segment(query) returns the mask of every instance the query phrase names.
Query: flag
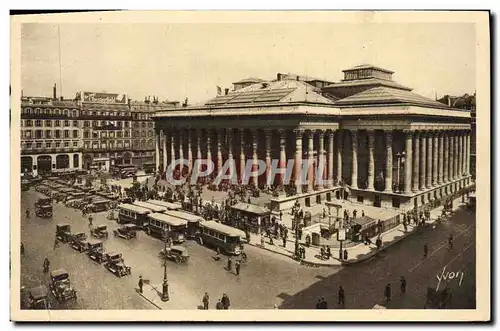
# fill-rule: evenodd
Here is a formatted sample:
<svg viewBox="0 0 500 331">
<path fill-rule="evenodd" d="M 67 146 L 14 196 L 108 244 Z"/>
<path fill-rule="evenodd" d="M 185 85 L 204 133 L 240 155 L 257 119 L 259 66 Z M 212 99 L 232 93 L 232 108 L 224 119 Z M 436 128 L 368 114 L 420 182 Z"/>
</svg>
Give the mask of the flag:
<svg viewBox="0 0 500 331">
<path fill-rule="evenodd" d="M 222 95 L 222 88 L 219 86 L 217 86 L 217 95 Z"/>
</svg>

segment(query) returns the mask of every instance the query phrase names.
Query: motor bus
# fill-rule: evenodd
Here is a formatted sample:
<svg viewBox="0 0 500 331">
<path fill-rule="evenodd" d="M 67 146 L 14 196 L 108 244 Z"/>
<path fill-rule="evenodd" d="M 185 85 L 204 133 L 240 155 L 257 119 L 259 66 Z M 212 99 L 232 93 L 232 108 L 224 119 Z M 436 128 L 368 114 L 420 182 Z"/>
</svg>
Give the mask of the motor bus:
<svg viewBox="0 0 500 331">
<path fill-rule="evenodd" d="M 167 236 L 171 239 L 173 243 L 180 243 L 184 242 L 185 238 L 185 233 L 187 226 L 187 221 L 161 213 L 152 213 L 147 216 L 148 222 L 145 228 L 147 233 L 153 236 L 160 237 L 166 232 Z"/>
<path fill-rule="evenodd" d="M 205 221 L 200 223 L 200 229 L 199 240 L 200 244 L 210 246 L 217 248 L 217 247 L 228 254 L 235 255 L 239 255 L 243 252 L 241 251 L 242 240 L 245 236 L 245 233 L 241 230 L 213 221 Z"/>
<path fill-rule="evenodd" d="M 133 202 L 133 206 L 134 205 L 144 208 L 149 209 L 153 212 L 156 213 L 161 213 L 167 210 L 167 209 L 168 208 L 164 207 L 150 203 L 137 200 Z"/>
<path fill-rule="evenodd" d="M 99 212 L 106 211 L 109 207 L 110 200 L 107 199 L 97 198 L 92 200 L 88 207 L 90 211 L 95 213 Z"/>
<path fill-rule="evenodd" d="M 122 178 L 122 179 L 132 177 L 137 173 L 137 169 L 136 166 L 128 164 L 123 164 L 119 165 L 113 165 L 110 169 L 110 173 L 114 176 Z"/>
<path fill-rule="evenodd" d="M 117 206 L 118 210 L 118 218 L 117 222 L 121 224 L 132 223 L 136 225 L 141 229 L 148 223 L 147 215 L 151 213 L 151 210 L 130 204 L 121 204 Z"/>
<path fill-rule="evenodd" d="M 145 163 L 142 165 L 143 169 L 144 170 L 146 174 L 154 174 L 156 171 L 156 165 L 153 161 L 153 163 Z"/>
<path fill-rule="evenodd" d="M 181 205 L 176 203 L 172 203 L 164 201 L 151 199 L 146 201 L 148 202 L 146 203 L 154 204 L 163 207 L 167 208 L 169 210 L 177 210 L 181 209 Z"/>
</svg>

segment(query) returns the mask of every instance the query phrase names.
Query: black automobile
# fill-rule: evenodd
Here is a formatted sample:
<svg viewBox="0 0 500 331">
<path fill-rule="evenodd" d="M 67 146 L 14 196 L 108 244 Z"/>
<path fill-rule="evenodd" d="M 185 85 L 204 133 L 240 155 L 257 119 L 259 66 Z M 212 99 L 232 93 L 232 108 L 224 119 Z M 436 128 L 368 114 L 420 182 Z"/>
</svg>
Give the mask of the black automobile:
<svg viewBox="0 0 500 331">
<path fill-rule="evenodd" d="M 105 268 L 107 269 L 111 272 L 118 277 L 126 276 L 131 274 L 131 267 L 126 265 L 123 260 L 124 259 L 112 259 L 107 262 L 106 261 Z"/>
<path fill-rule="evenodd" d="M 80 252 L 85 252 L 88 248 L 87 236 L 84 232 L 80 232 L 73 235 L 71 241 L 71 247 L 76 250 Z"/>
<path fill-rule="evenodd" d="M 51 280 L 50 289 L 54 296 L 59 302 L 71 300 L 76 300 L 77 298 L 76 291 L 72 288 L 68 272 L 64 269 L 58 269 L 50 272 Z"/>
<path fill-rule="evenodd" d="M 37 217 L 46 218 L 51 218 L 53 215 L 53 209 L 52 205 L 40 205 L 42 206 L 37 206 L 35 210 L 35 214 Z"/>
<path fill-rule="evenodd" d="M 28 309 L 39 309 L 41 310 L 50 309 L 50 305 L 48 299 L 48 295 L 49 291 L 45 285 L 41 285 L 34 287 L 27 289 L 27 300 L 26 304 Z"/>
<path fill-rule="evenodd" d="M 104 246 L 102 241 L 90 240 L 87 244 L 87 254 L 89 258 L 100 264 L 105 261 L 105 251 Z"/>
<path fill-rule="evenodd" d="M 105 238 L 106 240 L 108 237 L 107 225 L 99 225 L 96 227 L 92 228 L 91 233 L 92 236 L 99 239 Z"/>
<path fill-rule="evenodd" d="M 136 226 L 137 225 L 129 224 L 125 224 L 120 227 L 120 228 L 113 230 L 113 234 L 118 237 L 129 240 L 130 239 L 135 238 L 137 237 Z"/>
<path fill-rule="evenodd" d="M 67 224 L 60 224 L 56 225 L 56 236 L 59 241 L 66 243 L 70 241 L 72 237 L 71 230 L 71 225 Z"/>
</svg>

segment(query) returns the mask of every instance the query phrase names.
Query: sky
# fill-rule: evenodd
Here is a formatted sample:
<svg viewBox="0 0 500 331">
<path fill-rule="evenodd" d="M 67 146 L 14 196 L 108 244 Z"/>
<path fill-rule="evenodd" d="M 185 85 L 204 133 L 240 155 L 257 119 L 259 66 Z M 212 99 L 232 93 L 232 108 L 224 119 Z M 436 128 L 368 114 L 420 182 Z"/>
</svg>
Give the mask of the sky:
<svg viewBox="0 0 500 331">
<path fill-rule="evenodd" d="M 232 88 L 231 83 L 250 76 L 274 80 L 278 72 L 305 75 L 336 81 L 342 80 L 342 70 L 360 64 L 368 63 L 394 71 L 393 80 L 414 89 L 415 93 L 434 99 L 435 95 L 475 93 L 476 85 L 476 51 L 475 26 L 469 23 L 373 23 L 355 24 L 351 23 L 235 24 L 194 23 L 170 24 L 77 23 L 71 24 L 25 23 L 21 31 L 21 65 L 23 94 L 31 96 L 51 96 L 53 83 L 58 84 L 58 94 L 72 99 L 77 91 L 122 93 L 135 100 L 143 100 L 146 95 L 158 96 L 160 101 L 189 99 L 190 104 L 203 102 L 215 96 L 218 87 Z"/>
</svg>

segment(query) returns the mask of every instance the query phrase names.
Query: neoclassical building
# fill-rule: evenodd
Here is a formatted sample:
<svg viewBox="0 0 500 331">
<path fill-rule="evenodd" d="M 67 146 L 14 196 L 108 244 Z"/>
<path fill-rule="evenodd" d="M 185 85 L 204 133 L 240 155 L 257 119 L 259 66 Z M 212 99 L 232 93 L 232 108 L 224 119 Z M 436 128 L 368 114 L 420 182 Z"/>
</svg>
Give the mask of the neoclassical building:
<svg viewBox="0 0 500 331">
<path fill-rule="evenodd" d="M 293 180 L 296 194 L 292 196 L 281 195 L 271 200 L 274 209 L 288 209 L 298 199 L 307 206 L 342 197 L 363 204 L 407 210 L 424 205 L 434 199 L 443 197 L 471 183 L 470 168 L 470 112 L 451 108 L 446 105 L 414 93 L 411 89 L 393 81 L 393 71 L 369 65 L 361 65 L 344 71 L 344 79 L 337 83 L 309 77 L 278 74 L 275 80 L 263 81 L 230 91 L 201 105 L 158 111 L 153 117 L 155 124 L 156 168 L 163 172 L 172 160 L 178 158 L 188 159 L 191 172 L 194 159 L 211 159 L 219 171 L 226 160 L 234 159 L 239 177 L 247 160 L 264 160 L 269 165 L 272 159 L 278 159 L 281 167 L 285 167 L 287 160 L 294 159 Z M 250 180 L 255 185 L 265 185 L 271 175 L 267 172 Z M 327 182 L 317 184 L 314 177 L 319 173 Z M 323 173 L 316 172 L 318 164 L 325 164 Z M 314 164 L 303 173 L 302 163 Z M 299 181 L 304 176 L 308 182 Z"/>
</svg>

